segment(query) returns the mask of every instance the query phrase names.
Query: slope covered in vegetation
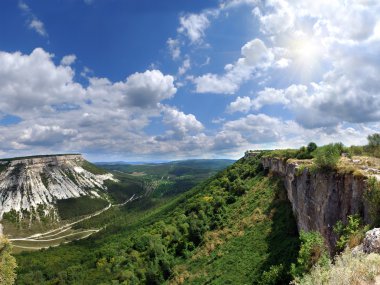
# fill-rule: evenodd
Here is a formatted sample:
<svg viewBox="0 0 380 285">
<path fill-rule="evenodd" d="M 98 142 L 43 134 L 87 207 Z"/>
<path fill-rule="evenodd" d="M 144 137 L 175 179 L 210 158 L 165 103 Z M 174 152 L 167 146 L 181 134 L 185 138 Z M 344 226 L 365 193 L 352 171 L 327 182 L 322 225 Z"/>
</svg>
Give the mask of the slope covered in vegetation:
<svg viewBox="0 0 380 285">
<path fill-rule="evenodd" d="M 147 197 L 134 202 L 127 207 L 114 208 L 101 217 L 88 221 L 89 225 L 106 223 L 105 229 L 88 239 L 46 250 L 18 255 L 17 259 L 19 267 L 18 271 L 17 284 L 183 284 L 219 284 L 222 280 L 226 284 L 274 284 L 279 281 L 283 282 L 289 279 L 290 264 L 295 261 L 298 249 L 298 236 L 294 219 L 283 189 L 280 182 L 273 178 L 264 176 L 258 157 L 247 159 L 242 159 L 217 175 L 184 194 L 176 197 L 172 196 L 157 198 Z"/>
</svg>

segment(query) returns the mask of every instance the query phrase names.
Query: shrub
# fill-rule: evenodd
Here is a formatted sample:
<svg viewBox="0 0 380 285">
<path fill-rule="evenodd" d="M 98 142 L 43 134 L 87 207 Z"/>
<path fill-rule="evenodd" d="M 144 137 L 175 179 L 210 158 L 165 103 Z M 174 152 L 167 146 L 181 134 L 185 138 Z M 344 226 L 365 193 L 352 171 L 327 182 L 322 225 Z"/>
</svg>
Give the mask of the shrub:
<svg viewBox="0 0 380 285">
<path fill-rule="evenodd" d="M 380 145 L 380 134 L 378 133 L 374 133 L 376 134 L 368 135 L 367 139 L 368 141 L 368 145 L 371 147 L 379 147 Z"/>
<path fill-rule="evenodd" d="M 333 229 L 334 231 L 339 237 L 336 245 L 338 250 L 343 250 L 345 247 L 352 248 L 360 244 L 364 237 L 365 233 L 369 227 L 363 226 L 361 218 L 357 215 L 349 215 L 347 225 L 344 225 L 341 220 L 337 222 Z"/>
<path fill-rule="evenodd" d="M 303 146 L 298 150 L 298 152 L 296 156 L 297 159 L 311 159 L 312 157 L 311 153 L 308 151 L 307 147 Z"/>
<path fill-rule="evenodd" d="M 262 275 L 262 278 L 260 284 L 267 285 L 273 285 L 280 284 L 280 282 L 284 280 L 284 268 L 283 264 L 278 264 L 280 265 L 274 265 L 270 267 L 268 271 L 264 271 Z"/>
<path fill-rule="evenodd" d="M 352 145 L 349 149 L 349 153 L 351 156 L 356 155 L 363 155 L 365 151 L 363 146 L 357 146 Z"/>
<path fill-rule="evenodd" d="M 15 270 L 17 266 L 15 258 L 11 255 L 12 247 L 9 241 L 4 237 L 0 237 L 0 284 L 6 285 L 10 285 L 14 284 L 16 277 L 16 275 Z"/>
<path fill-rule="evenodd" d="M 301 231 L 300 236 L 301 244 L 296 264 L 293 263 L 291 266 L 291 273 L 294 278 L 299 278 L 310 271 L 312 267 L 318 265 L 322 266 L 328 264 L 329 259 L 326 247 L 324 241 L 323 237 L 317 232 L 311 231 L 309 232 Z"/>
<path fill-rule="evenodd" d="M 328 264 L 325 266 L 317 266 L 311 270 L 310 274 L 306 274 L 300 279 L 293 281 L 292 284 L 307 285 L 320 285 L 327 284 L 331 285 L 352 284 L 374 284 L 375 277 L 380 274 L 380 255 L 372 253 L 370 254 L 365 254 L 361 253 L 353 255 L 350 250 L 346 250 L 335 258 L 334 264 Z"/>
<path fill-rule="evenodd" d="M 315 166 L 320 170 L 331 170 L 336 169 L 337 164 L 340 158 L 341 152 L 343 151 L 343 147 L 342 144 L 338 143 L 336 144 L 329 144 L 322 147 L 317 148 L 313 153 Z"/>
</svg>

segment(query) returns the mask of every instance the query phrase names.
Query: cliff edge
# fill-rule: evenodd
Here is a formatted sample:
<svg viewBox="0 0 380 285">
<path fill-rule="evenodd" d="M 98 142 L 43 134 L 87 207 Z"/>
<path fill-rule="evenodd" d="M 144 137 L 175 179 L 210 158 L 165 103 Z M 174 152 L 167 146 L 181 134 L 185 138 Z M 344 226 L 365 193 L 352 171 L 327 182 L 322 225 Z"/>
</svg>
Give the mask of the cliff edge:
<svg viewBox="0 0 380 285">
<path fill-rule="evenodd" d="M 337 236 L 333 233 L 333 226 L 340 220 L 346 223 L 348 215 L 358 214 L 363 218 L 364 222 L 369 223 L 368 206 L 364 198 L 364 192 L 367 186 L 367 177 L 364 175 L 355 175 L 351 173 L 343 174 L 336 172 L 312 172 L 306 167 L 302 167 L 295 161 L 285 161 L 279 158 L 263 157 L 261 161 L 265 169 L 283 178 L 288 198 L 292 205 L 293 210 L 299 230 L 320 232 L 327 242 L 329 247 L 330 251 L 334 251 Z"/>
</svg>

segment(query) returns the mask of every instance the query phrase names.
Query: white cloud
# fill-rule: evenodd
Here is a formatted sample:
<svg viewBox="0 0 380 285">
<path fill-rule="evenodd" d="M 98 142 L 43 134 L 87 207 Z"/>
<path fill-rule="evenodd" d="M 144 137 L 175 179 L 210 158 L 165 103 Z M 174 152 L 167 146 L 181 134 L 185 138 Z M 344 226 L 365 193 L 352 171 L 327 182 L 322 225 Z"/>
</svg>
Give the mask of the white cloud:
<svg viewBox="0 0 380 285">
<path fill-rule="evenodd" d="M 122 82 L 114 84 L 114 88 L 115 88 L 124 94 L 123 102 L 128 106 L 137 107 L 155 107 L 160 101 L 171 98 L 173 97 L 177 90 L 174 84 L 174 78 L 169 75 L 164 75 L 158 70 L 148 70 L 143 73 L 135 73 L 131 75 L 127 78 L 126 82 Z"/>
<path fill-rule="evenodd" d="M 173 60 L 175 60 L 179 59 L 181 54 L 180 43 L 178 39 L 175 39 L 169 38 L 167 41 L 168 48 Z"/>
<path fill-rule="evenodd" d="M 27 145 L 43 145 L 52 146 L 58 143 L 63 143 L 64 141 L 73 137 L 79 132 L 73 129 L 64 129 L 59 126 L 54 125 L 52 126 L 34 125 L 34 126 L 23 131 L 20 138 L 20 143 Z"/>
<path fill-rule="evenodd" d="M 246 113 L 249 111 L 250 111 L 252 105 L 251 100 L 251 98 L 250 98 L 246 96 L 242 97 L 237 97 L 237 99 L 235 101 L 231 102 L 227 109 L 227 112 L 232 113 L 237 112 L 241 112 Z"/>
<path fill-rule="evenodd" d="M 225 123 L 223 127 L 224 131 L 233 132 L 238 132 L 244 137 L 251 143 L 261 143 L 274 142 L 280 140 L 284 132 L 284 128 L 288 128 L 287 123 L 285 123 L 279 119 L 268 116 L 264 114 L 260 114 L 256 115 L 251 114 L 247 116 L 234 121 L 230 121 Z"/>
<path fill-rule="evenodd" d="M 63 57 L 61 61 L 61 65 L 63 65 L 68 66 L 73 64 L 76 60 L 76 56 L 73 54 L 69 55 L 67 55 Z"/>
<path fill-rule="evenodd" d="M 0 131 L 4 136 L 0 139 L 2 151 L 6 152 L 8 156 L 35 153 L 81 151 L 99 153 L 118 153 L 122 155 L 138 153 L 142 155 L 167 153 L 176 145 L 176 151 L 186 150 L 190 152 L 200 148 L 198 144 L 205 143 L 205 137 L 200 132 L 204 126 L 191 114 L 186 114 L 173 107 L 164 106 L 161 102 L 175 96 L 174 78 L 156 69 L 130 75 L 125 81 L 113 82 L 106 78 L 89 78 L 89 84 L 87 88 L 74 81 L 74 71 L 68 66 L 54 64 L 52 55 L 38 47 L 30 54 L 0 52 L 0 92 L 2 96 L 0 103 L 0 114 L 12 114 L 21 117 L 22 122 L 9 126 L 0 125 Z M 168 129 L 164 136 L 172 135 L 169 141 L 159 141 L 145 133 L 144 129 L 150 124 L 151 118 L 161 118 Z"/>
<path fill-rule="evenodd" d="M 191 67 L 191 63 L 190 58 L 187 58 L 183 61 L 182 66 L 179 67 L 178 72 L 179 75 L 184 75 Z"/>
<path fill-rule="evenodd" d="M 293 89 L 290 87 L 287 93 L 284 90 L 271 88 L 266 88 L 263 90 L 258 92 L 255 98 L 247 97 L 248 96 L 242 97 L 238 97 L 235 101 L 231 102 L 229 106 L 227 107 L 227 111 L 231 113 L 238 112 L 246 113 L 252 110 L 260 110 L 263 106 L 277 104 L 281 104 L 286 105 L 291 101 L 287 98 L 289 92 Z"/>
<path fill-rule="evenodd" d="M 198 43 L 202 42 L 204 35 L 204 31 L 209 27 L 210 23 L 207 12 L 203 12 L 205 13 L 197 14 L 188 14 L 180 17 L 180 26 L 178 29 L 178 33 L 180 33 L 186 35 L 189 39 L 191 43 Z"/>
<path fill-rule="evenodd" d="M 195 78 L 193 80 L 196 85 L 196 92 L 201 93 L 233 94 L 239 89 L 241 84 L 250 79 L 256 69 L 264 69 L 270 66 L 273 60 L 274 56 L 270 49 L 267 48 L 263 41 L 259 39 L 255 39 L 246 43 L 241 49 L 242 57 L 232 64 L 227 64 L 225 67 L 225 74 L 219 75 L 209 73 Z"/>
<path fill-rule="evenodd" d="M 36 19 L 32 19 L 29 24 L 29 27 L 34 30 L 39 34 L 42 36 L 47 36 L 47 33 L 44 26 L 43 22 L 35 18 Z"/>
<path fill-rule="evenodd" d="M 20 10 L 24 12 L 27 18 L 28 27 L 33 30 L 35 31 L 42 36 L 47 37 L 48 35 L 45 28 L 44 23 L 39 19 L 37 17 L 32 11 L 28 5 L 24 2 L 23 1 L 19 1 L 18 7 L 19 5 Z"/>
<path fill-rule="evenodd" d="M 170 126 L 170 130 L 167 134 L 171 137 L 182 138 L 190 134 L 196 134 L 205 129 L 201 122 L 199 122 L 193 114 L 186 114 L 171 107 L 165 106 L 162 108 L 163 116 L 163 120 L 164 124 Z"/>
<path fill-rule="evenodd" d="M 242 103 L 241 98 L 230 105 L 228 110 L 247 112 L 248 104 L 253 109 L 257 110 L 268 104 L 282 104 L 295 118 L 298 123 L 308 128 L 335 127 L 345 122 L 356 124 L 374 122 L 380 120 L 380 85 L 377 79 L 380 75 L 380 63 L 376 56 L 380 51 L 379 47 L 380 38 L 376 36 L 377 26 L 377 17 L 380 12 L 380 1 L 330 1 L 326 0 L 316 1 L 309 0 L 305 1 L 298 0 L 292 1 L 276 0 L 264 1 L 252 11 L 259 21 L 261 29 L 273 46 L 273 52 L 278 58 L 275 64 L 278 68 L 286 68 L 285 77 L 290 86 L 277 90 L 273 88 L 267 88 L 257 94 L 256 98 L 246 98 L 244 106 L 237 107 Z M 292 84 L 293 77 L 300 78 L 303 84 Z"/>
<path fill-rule="evenodd" d="M 265 6 L 274 8 L 274 11 L 270 13 L 262 15 L 260 10 L 256 7 L 253 11 L 254 15 L 260 17 L 261 29 L 263 33 L 272 35 L 273 34 L 279 34 L 284 32 L 290 29 L 294 26 L 294 19 L 295 17 L 293 11 L 290 7 L 288 2 L 284 0 L 271 0 L 266 2 Z"/>
<path fill-rule="evenodd" d="M 52 55 L 40 48 L 36 48 L 30 55 L 25 55 L 18 52 L 12 53 L 0 52 L 0 91 L 2 98 L 0 102 L 0 110 L 4 112 L 10 112 L 23 116 L 38 109 L 51 105 L 80 100 L 84 98 L 85 92 L 84 88 L 79 84 L 73 81 L 74 72 L 70 67 L 64 66 L 56 66 L 52 60 Z"/>
</svg>

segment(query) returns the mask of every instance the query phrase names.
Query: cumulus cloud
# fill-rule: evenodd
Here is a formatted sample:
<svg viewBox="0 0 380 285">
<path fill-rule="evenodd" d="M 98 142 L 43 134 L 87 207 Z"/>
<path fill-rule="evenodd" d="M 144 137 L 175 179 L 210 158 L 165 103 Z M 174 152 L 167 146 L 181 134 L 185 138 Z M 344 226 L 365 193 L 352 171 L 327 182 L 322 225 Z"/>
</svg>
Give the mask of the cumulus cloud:
<svg viewBox="0 0 380 285">
<path fill-rule="evenodd" d="M 164 124 L 170 127 L 170 131 L 166 134 L 172 138 L 178 138 L 176 139 L 182 138 L 188 135 L 196 134 L 202 131 L 204 127 L 201 122 L 199 122 L 193 114 L 186 114 L 174 108 L 166 106 L 163 106 L 162 110 L 163 114 L 163 120 Z"/>
<path fill-rule="evenodd" d="M 237 97 L 236 101 L 231 102 L 227 108 L 227 111 L 231 113 L 238 112 L 246 113 L 252 110 L 260 110 L 264 105 L 282 104 L 286 105 L 291 101 L 287 98 L 288 93 L 283 90 L 279 89 L 270 88 L 266 88 L 258 92 L 256 97 L 252 98 L 247 96 L 243 97 Z M 292 86 L 288 91 L 290 92 L 292 90 Z"/>
<path fill-rule="evenodd" d="M 129 76 L 125 82 L 121 82 L 114 85 L 114 88 L 118 90 L 124 94 L 123 102 L 128 106 L 144 108 L 149 107 L 155 107 L 161 100 L 172 98 L 177 90 L 174 84 L 174 78 L 170 75 L 164 75 L 158 70 L 148 70 L 143 73 L 135 73 Z"/>
<path fill-rule="evenodd" d="M 377 35 L 377 16 L 380 11 L 380 3 L 376 1 L 350 1 L 347 5 L 339 1 L 297 1 L 272 0 L 263 2 L 252 11 L 259 21 L 261 30 L 271 42 L 272 50 L 279 58 L 276 62 L 277 67 L 286 67 L 288 73 L 284 75 L 289 85 L 281 89 L 272 88 L 268 86 L 254 96 L 238 98 L 227 107 L 230 112 L 258 110 L 266 105 L 275 104 L 282 104 L 294 117 L 297 122 L 306 128 L 335 127 L 344 122 L 357 124 L 375 122 L 380 119 L 380 99 L 378 78 L 380 74 L 380 65 L 375 55 L 380 52 L 379 47 L 380 39 Z M 300 78 L 303 84 L 299 84 L 292 82 L 293 77 Z M 289 74 L 289 70 L 295 71 Z"/>
<path fill-rule="evenodd" d="M 239 96 L 235 101 L 231 102 L 229 106 L 228 105 L 227 110 L 230 113 L 239 112 L 248 113 L 246 112 L 250 111 L 252 105 L 251 100 L 251 98 L 246 96 L 242 97 Z"/>
<path fill-rule="evenodd" d="M 55 125 L 51 126 L 35 125 L 23 131 L 20 138 L 20 143 L 27 145 L 46 145 L 51 147 L 58 143 L 62 143 L 66 140 L 75 136 L 78 132 L 73 129 L 65 129 Z"/>
<path fill-rule="evenodd" d="M 208 18 L 207 12 L 203 12 L 205 13 L 197 14 L 188 14 L 180 17 L 180 27 L 178 28 L 178 32 L 183 34 L 187 36 L 189 39 L 191 43 L 199 43 L 203 40 L 205 28 L 206 30 L 210 24 L 210 22 Z"/>
<path fill-rule="evenodd" d="M 271 50 L 267 48 L 264 42 L 259 39 L 255 39 L 248 42 L 241 48 L 241 53 L 242 57 L 238 59 L 235 63 L 225 65 L 225 74 L 219 75 L 210 73 L 194 78 L 193 81 L 196 85 L 196 93 L 202 93 L 232 94 L 239 89 L 241 84 L 251 78 L 255 70 L 260 69 L 264 69 L 270 66 L 273 60 L 274 56 Z"/>
<path fill-rule="evenodd" d="M 2 96 L 0 103 L 0 114 L 12 114 L 21 117 L 21 121 L 9 126 L 0 124 L 0 132 L 4 135 L 0 138 L 1 150 L 9 156 L 26 154 L 79 151 L 90 153 L 104 153 L 125 156 L 137 153 L 142 156 L 172 154 L 173 158 L 178 152 L 187 155 L 198 153 L 202 147 L 207 148 L 211 143 L 211 138 L 203 134 L 204 126 L 193 114 L 187 114 L 174 107 L 164 104 L 163 101 L 172 98 L 177 90 L 174 85 L 174 78 L 170 75 L 164 75 L 160 70 L 150 70 L 130 75 L 123 81 L 113 82 L 106 78 L 90 77 L 86 88 L 74 80 L 75 73 L 68 64 L 74 59 L 64 60 L 57 66 L 53 61 L 53 56 L 42 49 L 38 48 L 29 54 L 0 52 L 0 92 Z M 145 130 L 153 119 L 161 121 L 166 128 L 161 135 L 149 135 Z"/>
<path fill-rule="evenodd" d="M 0 103 L 0 110 L 17 114 L 23 116 L 32 111 L 55 104 L 79 100 L 85 96 L 85 90 L 81 85 L 73 81 L 74 72 L 69 66 L 56 66 L 52 60 L 52 55 L 40 48 L 36 48 L 29 56 L 18 52 L 12 53 L 0 52 L 0 92 L 2 95 L 2 99 Z"/>
</svg>

